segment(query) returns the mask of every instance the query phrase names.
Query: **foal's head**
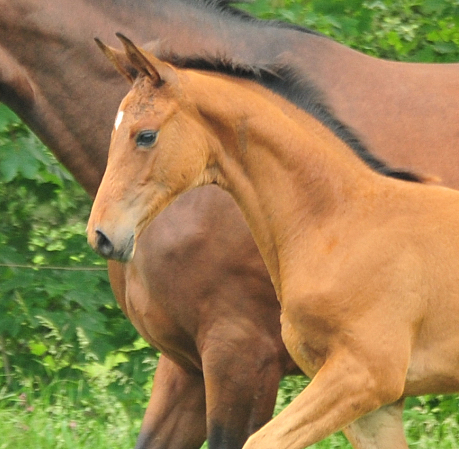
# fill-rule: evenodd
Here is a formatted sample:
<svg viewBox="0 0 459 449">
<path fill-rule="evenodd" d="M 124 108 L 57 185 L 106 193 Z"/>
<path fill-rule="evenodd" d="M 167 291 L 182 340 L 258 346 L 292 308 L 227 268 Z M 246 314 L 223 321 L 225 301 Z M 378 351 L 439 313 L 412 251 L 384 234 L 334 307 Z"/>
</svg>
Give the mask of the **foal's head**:
<svg viewBox="0 0 459 449">
<path fill-rule="evenodd" d="M 100 47 L 111 62 L 132 84 L 132 88 L 120 105 L 113 130 L 106 171 L 95 200 L 88 225 L 88 241 L 102 256 L 128 262 L 133 255 L 136 238 L 143 228 L 181 192 L 196 186 L 211 182 L 212 172 L 208 162 L 209 135 L 194 106 L 189 100 L 180 86 L 189 81 L 188 76 L 140 49 L 122 35 L 118 35 L 124 46 L 125 54 L 110 48 L 98 41 Z"/>
</svg>

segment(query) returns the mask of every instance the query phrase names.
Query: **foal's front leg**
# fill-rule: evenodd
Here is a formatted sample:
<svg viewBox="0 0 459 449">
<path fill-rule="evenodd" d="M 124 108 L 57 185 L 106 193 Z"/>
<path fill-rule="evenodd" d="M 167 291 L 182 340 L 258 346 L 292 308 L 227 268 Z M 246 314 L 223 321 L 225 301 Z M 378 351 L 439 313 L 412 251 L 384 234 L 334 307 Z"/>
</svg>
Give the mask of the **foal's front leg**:
<svg viewBox="0 0 459 449">
<path fill-rule="evenodd" d="M 396 374 L 382 363 L 377 368 L 377 375 L 357 355 L 356 357 L 344 348 L 327 359 L 312 381 L 300 395 L 284 410 L 276 417 L 256 433 L 250 437 L 243 449 L 302 449 L 322 440 L 333 433 L 343 429 L 364 415 L 380 408 L 383 404 L 396 402 L 403 392 L 404 377 Z M 385 377 L 390 385 L 386 387 L 381 382 Z M 405 446 L 389 446 L 398 449 Z M 361 445 L 356 448 L 366 447 Z M 369 446 L 375 448 L 380 446 Z"/>
</svg>

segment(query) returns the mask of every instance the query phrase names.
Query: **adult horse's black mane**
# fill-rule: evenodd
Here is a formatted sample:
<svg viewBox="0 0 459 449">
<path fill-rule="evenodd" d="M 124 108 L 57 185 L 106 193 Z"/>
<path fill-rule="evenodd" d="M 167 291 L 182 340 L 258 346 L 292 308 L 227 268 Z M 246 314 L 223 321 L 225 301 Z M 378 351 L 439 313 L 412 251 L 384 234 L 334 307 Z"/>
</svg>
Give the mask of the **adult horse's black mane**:
<svg viewBox="0 0 459 449">
<path fill-rule="evenodd" d="M 185 5 L 200 9 L 209 13 L 213 13 L 217 14 L 219 20 L 231 17 L 244 21 L 248 21 L 253 25 L 257 25 L 261 27 L 273 27 L 286 28 L 317 35 L 326 36 L 295 24 L 276 20 L 261 20 L 244 11 L 233 6 L 233 5 L 247 3 L 251 0 L 167 0 L 169 7 L 174 3 L 179 7 Z M 113 5 L 129 7 L 147 8 L 154 3 L 158 4 L 165 0 L 109 0 Z M 101 3 L 100 0 L 94 0 Z"/>
<path fill-rule="evenodd" d="M 247 3 L 251 0 L 180 0 L 182 1 L 197 6 L 201 5 L 205 8 L 213 9 L 221 13 L 239 17 L 240 19 L 249 21 L 253 23 L 257 23 L 261 26 L 276 26 L 280 28 L 288 28 L 307 33 L 323 36 L 326 36 L 319 33 L 292 23 L 275 20 L 261 20 L 240 9 L 234 7 L 233 5 Z"/>
<path fill-rule="evenodd" d="M 346 126 L 333 115 L 323 100 L 320 91 L 311 84 L 298 76 L 293 68 L 286 65 L 269 65 L 261 67 L 246 66 L 224 58 L 203 57 L 185 58 L 172 54 L 165 53 L 157 55 L 162 59 L 167 61 L 178 67 L 199 70 L 219 72 L 228 75 L 252 80 L 277 93 L 292 103 L 315 117 L 351 148 L 367 165 L 382 175 L 413 182 L 425 182 L 423 177 L 409 171 L 394 169 L 390 167 L 370 153 L 356 135 Z"/>
<path fill-rule="evenodd" d="M 235 61 L 222 55 L 220 59 L 213 56 L 182 58 L 165 50 L 157 55 L 162 59 L 168 61 L 180 67 L 216 71 L 230 75 L 247 78 L 259 83 L 282 96 L 302 109 L 314 116 L 351 147 L 361 159 L 365 161 L 371 168 L 384 175 L 410 181 L 423 182 L 423 178 L 413 173 L 403 170 L 393 169 L 371 154 L 354 133 L 334 116 L 326 105 L 319 91 L 312 83 L 297 75 L 292 67 L 285 65 L 265 65 L 261 67 L 249 67 L 239 61 Z M 264 28 L 285 28 L 324 37 L 323 35 L 297 25 L 276 21 L 260 20 L 231 5 L 245 0 L 126 0 L 99 0 L 93 4 L 101 8 L 113 6 L 113 12 L 118 13 L 122 6 L 129 8 L 138 8 L 138 14 L 147 14 L 150 9 L 152 14 L 161 15 L 162 7 L 166 2 L 169 9 L 175 6 L 184 14 L 188 14 L 188 9 L 197 10 L 215 17 L 216 23 L 227 20 L 229 25 L 236 27 L 248 22 L 253 26 Z"/>
</svg>

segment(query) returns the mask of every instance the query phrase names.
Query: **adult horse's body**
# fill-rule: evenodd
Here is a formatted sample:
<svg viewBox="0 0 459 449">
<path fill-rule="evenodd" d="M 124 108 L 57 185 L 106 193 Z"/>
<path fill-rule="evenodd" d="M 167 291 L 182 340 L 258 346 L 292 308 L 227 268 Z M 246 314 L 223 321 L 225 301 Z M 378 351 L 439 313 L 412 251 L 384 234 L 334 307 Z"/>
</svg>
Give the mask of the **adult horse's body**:
<svg viewBox="0 0 459 449">
<path fill-rule="evenodd" d="M 106 53 L 134 84 L 121 103 L 112 136 L 107 167 L 88 222 L 88 240 L 97 251 L 126 262 L 134 256 L 136 239 L 147 225 L 176 197 L 191 188 L 214 183 L 229 191 L 242 209 L 268 269 L 282 307 L 282 337 L 290 353 L 302 370 L 313 378 L 311 384 L 278 416 L 249 438 L 244 449 L 302 449 L 343 428 L 356 448 L 407 449 L 402 422 L 402 408 L 405 396 L 459 391 L 459 215 L 459 191 L 384 177 L 369 168 L 338 135 L 333 123 L 329 128 L 314 117 L 253 81 L 195 70 L 177 70 L 134 46 L 130 41 L 121 36 L 129 62 L 105 47 Z M 263 75 L 253 77 L 263 84 Z M 316 106 L 307 105 L 313 114 Z"/>
<path fill-rule="evenodd" d="M 140 0 L 135 3 L 121 0 L 0 0 L 0 99 L 17 112 L 62 161 L 91 196 L 95 195 L 104 171 L 109 137 L 117 106 L 128 89 L 99 53 L 92 40 L 95 35 L 110 43 L 116 30 L 124 32 L 140 43 L 158 39 L 179 55 L 219 54 L 246 64 L 289 62 L 299 75 L 315 84 L 340 119 L 356 129 L 371 149 L 392 163 L 439 175 L 447 184 L 459 188 L 459 175 L 456 163 L 459 65 L 423 65 L 392 63 L 371 58 L 315 34 L 273 24 L 251 20 L 197 2 L 177 0 Z M 189 449 L 200 446 L 207 434 L 211 448 L 241 447 L 247 436 L 271 417 L 279 376 L 293 367 L 280 340 L 279 309 L 271 282 L 248 230 L 231 198 L 214 186 L 188 193 L 164 212 L 142 235 L 134 260 L 129 265 L 109 264 L 111 282 L 119 304 L 143 336 L 163 352 L 155 377 L 154 387 L 137 448 Z"/>
</svg>

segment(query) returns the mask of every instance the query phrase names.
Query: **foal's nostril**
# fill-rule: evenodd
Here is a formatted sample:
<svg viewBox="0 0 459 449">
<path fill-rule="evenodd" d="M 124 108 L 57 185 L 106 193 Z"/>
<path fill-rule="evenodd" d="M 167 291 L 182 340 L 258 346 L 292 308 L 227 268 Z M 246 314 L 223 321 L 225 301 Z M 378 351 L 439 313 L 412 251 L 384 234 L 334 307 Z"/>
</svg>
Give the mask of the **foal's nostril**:
<svg viewBox="0 0 459 449">
<path fill-rule="evenodd" d="M 114 247 L 110 240 L 109 239 L 101 230 L 96 230 L 96 242 L 97 250 L 99 254 L 106 258 L 108 258 L 112 256 L 114 252 Z"/>
</svg>

